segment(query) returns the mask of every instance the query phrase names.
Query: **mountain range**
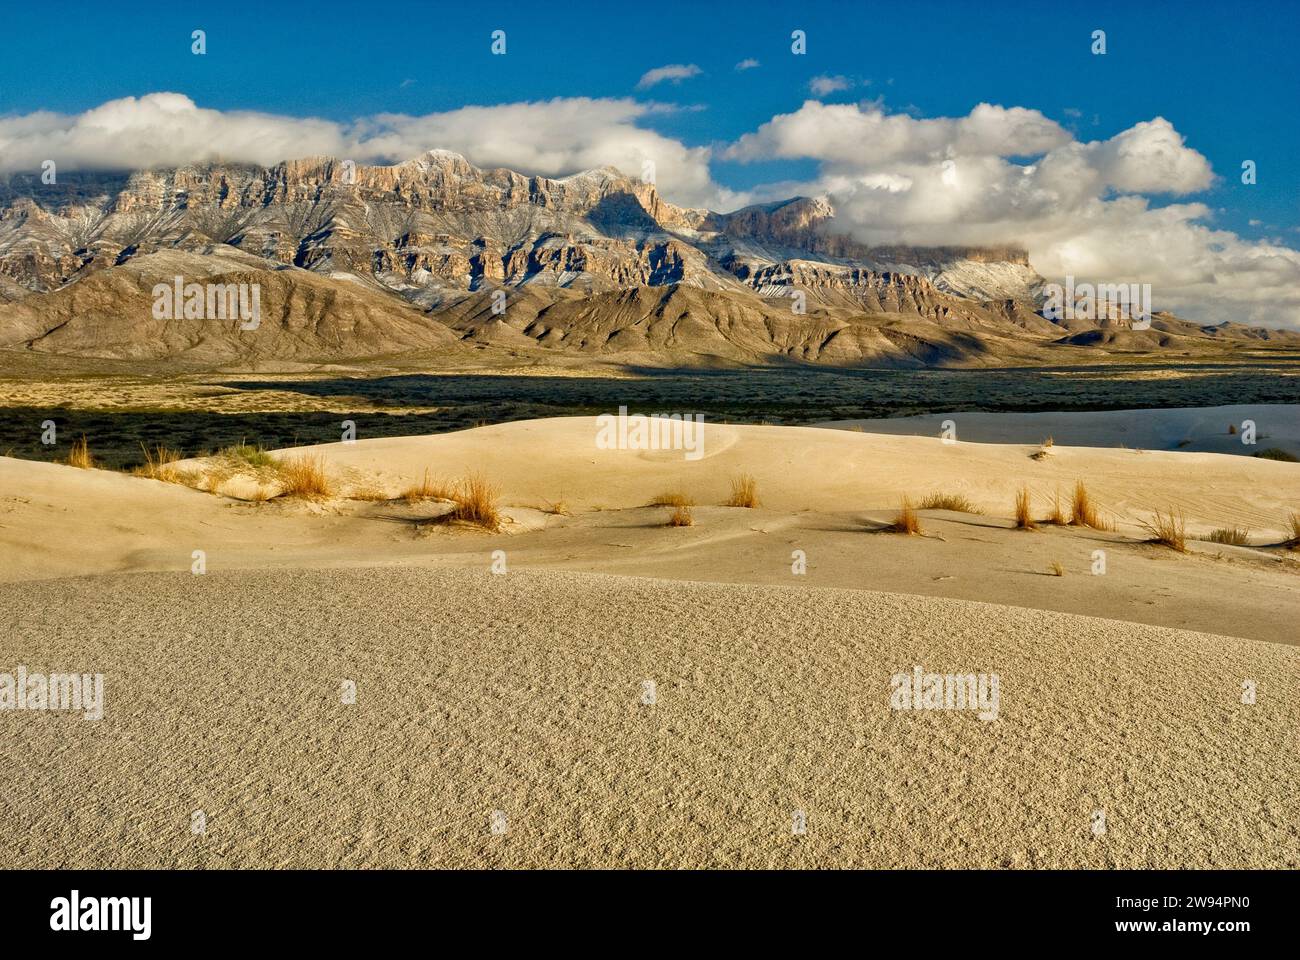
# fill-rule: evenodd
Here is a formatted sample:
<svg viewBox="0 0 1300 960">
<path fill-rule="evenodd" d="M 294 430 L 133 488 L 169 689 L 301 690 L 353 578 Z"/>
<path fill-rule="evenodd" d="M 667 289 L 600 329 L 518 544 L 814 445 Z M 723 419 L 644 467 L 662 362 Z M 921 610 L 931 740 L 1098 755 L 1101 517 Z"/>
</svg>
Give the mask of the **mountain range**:
<svg viewBox="0 0 1300 960">
<path fill-rule="evenodd" d="M 49 185 L 37 175 L 14 175 L 0 185 L 0 348 L 71 356 L 229 365 L 419 356 L 432 365 L 477 349 L 655 365 L 710 365 L 793 361 L 848 365 L 992 365 L 1084 360 L 1129 352 L 1195 356 L 1300 342 L 1300 334 L 1227 323 L 1207 327 L 1158 312 L 1148 330 L 1136 330 L 1121 312 L 1094 321 L 1046 319 L 1041 311 L 1043 282 L 1021 249 L 869 247 L 836 230 L 834 206 L 825 198 L 799 197 L 724 214 L 672 205 L 652 185 L 607 167 L 560 178 L 528 176 L 506 169 L 479 169 L 458 154 L 435 150 L 401 164 L 365 166 L 334 158 L 309 158 L 266 167 L 218 163 L 134 172 L 62 174 Z M 257 329 L 242 329 L 237 321 L 155 317 L 153 288 L 179 275 L 187 283 L 259 283 L 262 317 Z"/>
</svg>

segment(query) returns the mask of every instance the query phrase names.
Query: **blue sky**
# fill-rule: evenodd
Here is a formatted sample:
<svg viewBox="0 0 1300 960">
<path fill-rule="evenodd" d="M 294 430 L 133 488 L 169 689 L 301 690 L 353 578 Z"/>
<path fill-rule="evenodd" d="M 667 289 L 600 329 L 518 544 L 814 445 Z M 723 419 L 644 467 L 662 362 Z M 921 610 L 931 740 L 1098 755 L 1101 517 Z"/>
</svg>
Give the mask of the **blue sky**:
<svg viewBox="0 0 1300 960">
<path fill-rule="evenodd" d="M 664 2 L 649 4 L 403 4 L 376 6 L 371 15 L 364 4 L 174 3 L 14 5 L 5 12 L 7 42 L 0 63 L 0 113 L 78 112 L 114 98 L 164 90 L 186 93 L 201 106 L 347 119 L 380 112 L 429 113 L 463 106 L 578 95 L 668 100 L 707 108 L 652 118 L 646 124 L 693 145 L 733 139 L 775 115 L 799 107 L 815 74 L 843 75 L 868 84 L 827 100 L 883 97 L 887 109 L 960 117 L 980 101 L 1035 108 L 1089 139 L 1110 136 L 1142 120 L 1164 115 L 1224 180 L 1202 198 L 1223 211 L 1217 222 L 1248 237 L 1298 224 L 1300 124 L 1296 122 L 1300 20 L 1292 3 L 784 3 Z M 715 178 L 735 188 L 806 172 L 808 164 L 788 161 L 752 167 L 715 161 Z M 667 63 L 697 63 L 704 74 L 681 83 L 636 91 L 642 72 Z M 1246 157 L 1259 163 L 1259 183 L 1244 189 L 1235 173 Z M 208 33 L 208 56 L 190 55 L 188 33 L 197 26 Z M 498 28 L 507 30 L 508 56 L 490 56 L 488 34 Z M 1108 55 L 1091 56 L 1088 36 L 1096 27 L 1107 30 Z M 791 56 L 789 34 L 796 27 L 808 32 L 808 55 Z M 760 60 L 759 68 L 737 73 L 733 65 L 746 57 Z"/>
<path fill-rule="evenodd" d="M 457 149 L 476 162 L 554 176 L 609 162 L 632 174 L 647 150 L 660 158 L 660 192 L 675 202 L 723 209 L 798 192 L 826 194 L 836 205 L 838 223 L 866 242 L 1021 243 L 1041 273 L 1156 283 L 1158 308 L 1186 309 L 1206 317 L 1300 324 L 1300 125 L 1295 120 L 1300 81 L 1300 20 L 1293 2 L 1104 2 L 726 3 L 401 4 L 380 6 L 322 0 L 308 6 L 260 3 L 23 4 L 5 12 L 5 53 L 0 59 L 0 171 L 28 170 L 50 155 L 73 167 L 116 155 L 124 167 L 171 150 L 172 163 L 217 158 L 267 163 L 320 151 L 361 157 L 378 143 L 397 161 L 436 145 Z M 685 80 L 638 86 L 647 70 L 689 64 Z M 937 169 L 955 156 L 959 180 L 939 189 Z M 180 94 L 91 113 L 105 103 L 164 93 Z M 491 55 L 491 33 L 506 30 L 507 56 Z M 206 30 L 207 54 L 192 55 L 190 34 Z M 1242 160 L 1257 163 L 1257 184 L 1241 184 Z M 791 54 L 791 31 L 806 32 L 807 54 Z M 1092 31 L 1106 31 L 1106 56 L 1091 54 Z M 811 89 L 814 77 L 835 77 L 844 89 Z M 240 110 L 270 115 L 254 124 L 239 120 Z M 889 153 L 890 130 L 907 145 Z M 1007 150 L 988 146 L 1005 131 Z"/>
</svg>

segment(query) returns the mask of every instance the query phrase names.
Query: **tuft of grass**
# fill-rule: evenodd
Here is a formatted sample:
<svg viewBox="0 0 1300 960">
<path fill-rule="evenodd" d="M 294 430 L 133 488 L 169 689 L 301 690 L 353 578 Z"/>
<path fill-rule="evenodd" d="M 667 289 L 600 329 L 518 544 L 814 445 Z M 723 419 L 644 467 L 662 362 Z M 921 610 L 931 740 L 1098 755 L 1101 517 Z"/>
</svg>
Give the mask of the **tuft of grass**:
<svg viewBox="0 0 1300 960">
<path fill-rule="evenodd" d="M 1300 462 L 1300 459 L 1288 452 L 1280 448 L 1274 447 L 1270 447 L 1255 453 L 1253 457 L 1284 462 Z"/>
<path fill-rule="evenodd" d="M 89 450 L 87 437 L 83 434 L 80 439 L 73 442 L 67 461 L 68 465 L 79 468 L 86 469 L 95 468 L 94 459 Z"/>
<path fill-rule="evenodd" d="M 568 504 L 563 498 L 552 502 L 548 502 L 544 512 L 558 516 L 571 516 L 571 512 Z"/>
<path fill-rule="evenodd" d="M 904 496 L 901 501 L 900 508 L 894 519 L 887 529 L 893 532 L 902 533 L 909 535 L 918 535 L 922 534 L 919 518 L 909 496 Z"/>
<path fill-rule="evenodd" d="M 1057 560 L 1053 560 L 1051 563 L 1051 571 L 1054 576 L 1061 577 L 1065 577 L 1065 569 L 1061 563 Z"/>
<path fill-rule="evenodd" d="M 278 467 L 277 461 L 259 445 L 251 445 L 242 443 L 226 447 L 219 451 L 218 455 L 241 462 L 255 468 Z"/>
<path fill-rule="evenodd" d="M 499 491 L 481 475 L 473 474 L 460 482 L 450 496 L 454 504 L 448 518 L 480 526 L 490 530 L 497 530 L 502 522 L 497 506 Z"/>
<path fill-rule="evenodd" d="M 1300 514 L 1292 512 L 1289 516 L 1289 523 L 1291 530 L 1291 537 L 1287 543 L 1288 546 L 1293 549 L 1300 547 Z"/>
<path fill-rule="evenodd" d="M 686 527 L 694 525 L 694 520 L 692 512 L 689 505 L 685 504 L 677 504 L 666 525 L 672 527 Z"/>
<path fill-rule="evenodd" d="M 693 505 L 693 501 L 681 491 L 671 491 L 657 495 L 649 501 L 649 506 L 659 506 L 688 507 Z"/>
<path fill-rule="evenodd" d="M 1033 530 L 1037 529 L 1037 525 L 1031 515 L 1031 495 L 1028 486 L 1024 486 L 1016 493 L 1015 504 L 1016 529 Z"/>
<path fill-rule="evenodd" d="M 1054 445 L 1054 438 L 1049 435 L 1040 445 L 1040 449 L 1030 456 L 1036 460 L 1042 460 L 1050 456 Z"/>
<path fill-rule="evenodd" d="M 177 483 L 181 482 L 180 472 L 172 465 L 182 459 L 182 454 L 161 444 L 156 445 L 153 452 L 141 442 L 141 446 L 145 459 L 145 464 L 134 469 L 134 475 L 140 476 L 171 483 Z"/>
<path fill-rule="evenodd" d="M 351 500 L 370 502 L 387 502 L 390 498 L 386 491 L 376 486 L 368 486 L 362 486 L 354 487 L 346 497 Z"/>
<path fill-rule="evenodd" d="M 1059 490 L 1054 494 L 1052 511 L 1044 521 L 1048 525 L 1063 526 L 1068 525 L 1069 521 L 1062 510 Z"/>
<path fill-rule="evenodd" d="M 919 504 L 919 509 L 936 509 L 973 514 L 983 513 L 964 495 L 954 494 L 932 493 L 925 496 Z"/>
<path fill-rule="evenodd" d="M 725 505 L 730 507 L 747 508 L 757 508 L 760 504 L 757 494 L 756 479 L 748 474 L 742 474 L 731 480 L 731 495 Z"/>
<path fill-rule="evenodd" d="M 1070 526 L 1084 526 L 1100 530 L 1106 530 L 1107 526 L 1098 513 L 1096 505 L 1092 500 L 1082 480 L 1077 480 L 1072 497 Z"/>
<path fill-rule="evenodd" d="M 332 489 L 325 471 L 323 457 L 304 454 L 276 461 L 279 472 L 282 488 L 281 494 L 285 496 L 312 499 L 326 498 L 332 495 Z"/>
<path fill-rule="evenodd" d="M 409 486 L 399 494 L 399 497 L 411 503 L 429 500 L 455 500 L 455 491 L 432 477 L 430 471 L 426 468 L 420 480 Z"/>
<path fill-rule="evenodd" d="M 267 502 L 271 497 L 271 491 L 269 488 L 259 484 L 255 489 L 247 498 L 253 502 Z"/>
<path fill-rule="evenodd" d="M 1166 546 L 1178 552 L 1186 552 L 1185 520 L 1181 511 L 1176 513 L 1171 507 L 1167 514 L 1157 510 L 1152 521 L 1141 521 L 1142 525 L 1151 533 L 1150 542 Z"/>
<path fill-rule="evenodd" d="M 1239 546 L 1248 545 L 1249 537 L 1249 530 L 1232 527 L 1214 529 L 1207 538 L 1209 542 Z"/>
</svg>

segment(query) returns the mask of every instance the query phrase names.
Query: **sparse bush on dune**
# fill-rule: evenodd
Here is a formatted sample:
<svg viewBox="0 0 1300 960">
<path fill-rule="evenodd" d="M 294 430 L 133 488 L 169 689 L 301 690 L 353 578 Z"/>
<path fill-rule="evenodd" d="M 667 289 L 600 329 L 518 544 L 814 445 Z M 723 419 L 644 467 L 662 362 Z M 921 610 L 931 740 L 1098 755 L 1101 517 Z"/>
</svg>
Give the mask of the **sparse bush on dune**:
<svg viewBox="0 0 1300 960">
<path fill-rule="evenodd" d="M 302 454 L 276 461 L 282 486 L 281 495 L 285 496 L 312 499 L 326 498 L 332 495 L 332 489 L 325 471 L 323 456 Z"/>
<path fill-rule="evenodd" d="M 725 505 L 730 507 L 747 508 L 757 508 L 759 503 L 755 478 L 748 474 L 742 474 L 731 480 L 731 495 Z"/>
<path fill-rule="evenodd" d="M 433 478 L 430 472 L 427 468 L 423 474 L 421 480 L 409 486 L 400 493 L 399 497 L 410 502 L 414 502 L 430 500 L 455 500 L 454 491 L 445 484 Z"/>
<path fill-rule="evenodd" d="M 370 485 L 365 485 L 352 488 L 347 495 L 347 499 L 366 502 L 384 502 L 390 499 L 386 491 L 376 486 Z"/>
<path fill-rule="evenodd" d="M 1053 575 L 1059 577 L 1065 577 L 1065 568 L 1059 561 L 1053 560 L 1051 564 L 1051 570 Z"/>
<path fill-rule="evenodd" d="M 1031 517 L 1031 493 L 1026 485 L 1017 492 L 1015 500 L 1015 520 L 1017 529 L 1033 530 L 1037 529 L 1037 525 Z"/>
<path fill-rule="evenodd" d="M 1063 526 L 1068 525 L 1069 521 L 1062 510 L 1059 490 L 1054 493 L 1052 511 L 1044 521 L 1046 523 L 1050 525 Z"/>
<path fill-rule="evenodd" d="M 1291 537 L 1287 545 L 1294 549 L 1300 547 L 1300 514 L 1292 512 L 1289 516 L 1289 525 L 1291 529 Z"/>
<path fill-rule="evenodd" d="M 1228 527 L 1217 529 L 1211 532 L 1207 539 L 1211 542 L 1229 545 L 1236 545 L 1241 546 L 1248 545 L 1249 539 L 1249 531 L 1242 528 Z"/>
<path fill-rule="evenodd" d="M 137 467 L 132 471 L 135 475 L 172 483 L 181 483 L 181 473 L 172 465 L 182 459 L 182 454 L 159 443 L 152 451 L 141 442 L 141 446 L 145 459 L 144 465 Z"/>
<path fill-rule="evenodd" d="M 448 519 L 460 521 L 495 530 L 501 525 L 501 519 L 497 506 L 498 490 L 480 475 L 473 474 L 460 482 L 454 490 L 449 493 L 454 505 Z"/>
<path fill-rule="evenodd" d="M 84 434 L 72 444 L 67 461 L 68 465 L 78 468 L 87 469 L 95 468 L 94 460 L 89 450 L 86 436 Z"/>
<path fill-rule="evenodd" d="M 932 493 L 924 497 L 919 504 L 919 509 L 933 509 L 976 514 L 983 513 L 966 496 L 957 494 Z"/>
<path fill-rule="evenodd" d="M 1037 460 L 1042 460 L 1052 455 L 1052 449 L 1054 445 L 1054 438 L 1049 436 L 1041 444 L 1039 450 L 1032 454 L 1031 458 Z"/>
<path fill-rule="evenodd" d="M 233 460 L 254 468 L 277 468 L 277 461 L 259 445 L 251 445 L 242 443 L 223 448 L 218 452 L 218 456 Z"/>
<path fill-rule="evenodd" d="M 1070 525 L 1077 526 L 1084 526 L 1100 530 L 1106 530 L 1110 526 L 1103 521 L 1082 480 L 1077 480 L 1072 497 Z"/>
<path fill-rule="evenodd" d="M 922 531 L 917 513 L 909 496 L 903 496 L 899 510 L 891 524 L 886 528 L 890 531 L 910 535 L 920 535 Z"/>
<path fill-rule="evenodd" d="M 666 525 L 672 527 L 686 527 L 694 525 L 694 520 L 692 512 L 688 504 L 678 504 L 675 508 Z"/>
<path fill-rule="evenodd" d="M 1151 534 L 1150 542 L 1164 545 L 1178 552 L 1186 552 L 1185 520 L 1181 511 L 1176 512 L 1172 508 L 1166 513 L 1156 510 L 1152 521 L 1139 521 Z"/>
<path fill-rule="evenodd" d="M 656 496 L 649 501 L 649 506 L 661 506 L 688 507 L 693 505 L 693 501 L 685 493 L 678 491 L 669 491 Z"/>
</svg>

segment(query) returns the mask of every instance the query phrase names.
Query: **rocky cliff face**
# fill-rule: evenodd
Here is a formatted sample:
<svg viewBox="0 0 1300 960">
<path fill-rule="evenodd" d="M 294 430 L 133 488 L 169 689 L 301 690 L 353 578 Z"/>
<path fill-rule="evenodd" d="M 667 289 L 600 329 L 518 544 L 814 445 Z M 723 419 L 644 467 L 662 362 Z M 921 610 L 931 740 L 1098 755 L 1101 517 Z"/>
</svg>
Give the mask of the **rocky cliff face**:
<svg viewBox="0 0 1300 960">
<path fill-rule="evenodd" d="M 23 290 L 49 291 L 141 254 L 169 249 L 194 250 L 223 243 L 260 257 L 322 273 L 345 272 L 369 278 L 418 302 L 437 290 L 538 285 L 596 291 L 676 284 L 719 290 L 827 281 L 835 290 L 859 289 L 870 303 L 874 284 L 847 280 L 873 271 L 939 279 L 947 267 L 967 261 L 1027 264 L 1017 252 L 871 250 L 828 231 L 835 212 L 826 200 L 801 198 L 724 214 L 677 207 L 661 199 L 654 187 L 606 167 L 560 179 L 525 176 L 506 169 L 482 170 L 444 150 L 392 166 L 360 166 L 332 158 L 308 158 L 265 168 L 243 165 L 208 165 L 110 175 L 65 174 L 56 185 L 43 185 L 33 177 L 14 177 L 0 189 L 0 275 Z M 1016 276 L 1006 289 L 985 291 L 1004 297 L 1022 296 L 1027 288 Z M 795 261 L 825 264 L 812 269 Z"/>
</svg>

